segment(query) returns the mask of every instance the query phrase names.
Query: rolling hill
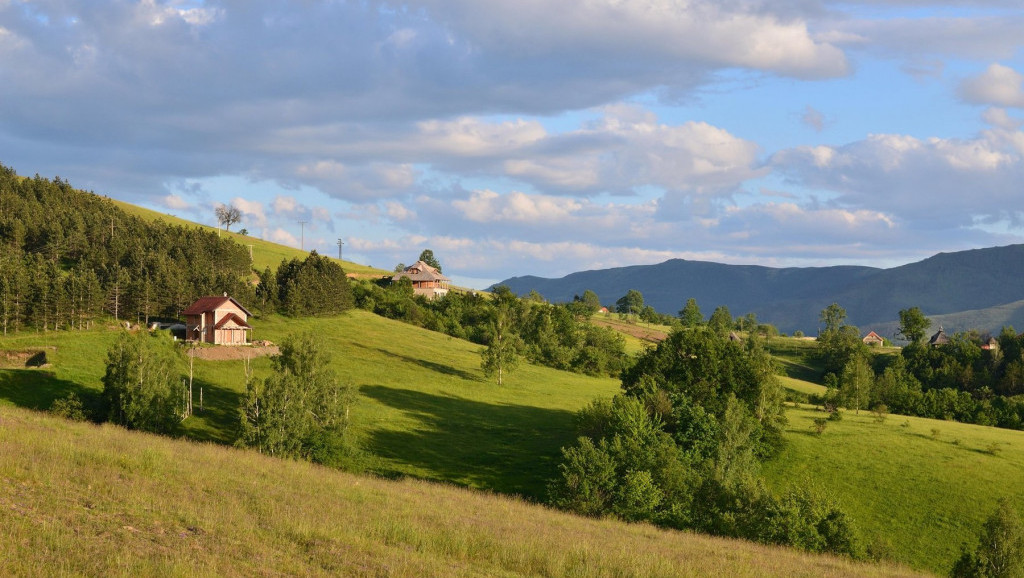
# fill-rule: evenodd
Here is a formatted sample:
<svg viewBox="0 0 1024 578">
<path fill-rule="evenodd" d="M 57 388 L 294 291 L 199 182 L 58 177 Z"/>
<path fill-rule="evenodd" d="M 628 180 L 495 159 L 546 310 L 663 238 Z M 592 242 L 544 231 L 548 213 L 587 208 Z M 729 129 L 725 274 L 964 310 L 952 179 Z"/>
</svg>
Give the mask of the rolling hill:
<svg viewBox="0 0 1024 578">
<path fill-rule="evenodd" d="M 864 329 L 891 328 L 901 309 L 917 306 L 926 314 L 953 330 L 973 328 L 997 333 L 1003 323 L 1024 321 L 1020 303 L 1024 281 L 1024 244 L 949 253 L 941 253 L 922 261 L 888 269 L 853 266 L 813 268 L 775 268 L 681 260 L 677 259 L 658 264 L 573 273 L 562 278 L 516 277 L 500 282 L 522 296 L 534 289 L 552 302 L 570 301 L 588 288 L 598 294 L 604 304 L 611 305 L 631 288 L 642 292 L 647 303 L 662 313 L 675 314 L 691 296 L 696 299 L 706 316 L 719 305 L 726 305 L 734 316 L 754 312 L 759 320 L 776 325 L 783 332 L 801 331 L 813 335 L 817 332 L 819 311 L 836 301 L 847 310 L 848 322 Z"/>
<path fill-rule="evenodd" d="M 894 565 L 872 565 L 836 558 L 613 521 L 580 518 L 507 497 L 413 480 L 391 481 L 333 471 L 302 462 L 269 458 L 253 452 L 152 436 L 108 426 L 74 423 L 21 409 L 0 406 L 0 545 L 0 575 L 269 576 L 677 576 L 910 576 L 916 573 Z"/>
</svg>

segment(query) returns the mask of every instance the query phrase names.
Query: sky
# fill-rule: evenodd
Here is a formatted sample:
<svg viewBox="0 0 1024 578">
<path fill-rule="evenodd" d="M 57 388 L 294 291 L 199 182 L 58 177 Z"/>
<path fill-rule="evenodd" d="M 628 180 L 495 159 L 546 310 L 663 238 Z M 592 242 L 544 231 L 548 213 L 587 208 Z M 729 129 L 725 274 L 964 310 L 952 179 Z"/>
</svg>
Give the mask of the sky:
<svg viewBox="0 0 1024 578">
<path fill-rule="evenodd" d="M 519 274 L 560 277 L 576 271 L 686 259 L 780 267 L 855 264 L 888 268 L 946 252 L 1024 242 L 1024 6 L 1017 0 L 361 0 L 0 0 L 0 162 L 24 175 L 59 176 L 74 186 L 213 226 L 216 206 L 230 203 L 243 213 L 239 228 L 264 239 L 336 256 L 340 239 L 345 259 L 386 269 L 413 262 L 429 247 L 455 282 L 477 289 Z"/>
</svg>

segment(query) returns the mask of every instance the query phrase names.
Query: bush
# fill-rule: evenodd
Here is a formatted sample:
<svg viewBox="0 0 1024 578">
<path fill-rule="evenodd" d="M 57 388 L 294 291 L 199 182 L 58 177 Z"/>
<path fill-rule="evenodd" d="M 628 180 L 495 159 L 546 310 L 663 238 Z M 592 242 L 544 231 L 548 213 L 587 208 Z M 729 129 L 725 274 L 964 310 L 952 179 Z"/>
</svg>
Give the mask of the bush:
<svg viewBox="0 0 1024 578">
<path fill-rule="evenodd" d="M 88 414 L 82 401 L 78 395 L 73 392 L 68 394 L 65 398 L 61 398 L 54 401 L 51 406 L 50 411 L 54 415 L 75 421 L 86 421 L 91 418 Z"/>
<path fill-rule="evenodd" d="M 161 332 L 151 335 L 147 332 L 128 333 L 124 332 L 109 350 L 105 374 L 102 379 L 104 386 L 102 395 L 107 417 L 111 422 L 130 428 L 165 434 L 174 431 L 184 415 L 184 387 L 181 368 L 181 361 L 169 337 Z"/>
</svg>

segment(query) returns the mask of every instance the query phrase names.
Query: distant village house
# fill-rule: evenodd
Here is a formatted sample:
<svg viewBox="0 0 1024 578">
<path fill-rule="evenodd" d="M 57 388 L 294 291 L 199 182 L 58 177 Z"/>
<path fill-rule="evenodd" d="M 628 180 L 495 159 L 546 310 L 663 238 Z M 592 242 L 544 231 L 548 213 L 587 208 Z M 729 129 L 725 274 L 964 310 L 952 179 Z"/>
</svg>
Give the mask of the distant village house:
<svg viewBox="0 0 1024 578">
<path fill-rule="evenodd" d="M 862 342 L 869 346 L 876 346 L 881 347 L 884 343 L 884 338 L 879 335 L 874 331 L 870 331 L 868 334 L 863 337 Z"/>
<path fill-rule="evenodd" d="M 245 345 L 249 343 L 252 327 L 246 322 L 252 314 L 237 301 L 225 293 L 223 296 L 214 296 L 202 297 L 184 311 L 186 322 L 186 340 L 221 345 Z"/>
<path fill-rule="evenodd" d="M 422 295 L 430 299 L 446 295 L 449 290 L 450 279 L 441 274 L 437 269 L 421 261 L 417 261 L 416 263 L 405 268 L 393 276 L 392 282 L 397 282 L 404 278 L 410 279 L 416 295 Z"/>
<path fill-rule="evenodd" d="M 940 326 L 939 330 L 929 339 L 929 344 L 933 347 L 938 347 L 942 345 L 948 344 L 950 340 L 944 331 L 944 329 Z"/>
</svg>

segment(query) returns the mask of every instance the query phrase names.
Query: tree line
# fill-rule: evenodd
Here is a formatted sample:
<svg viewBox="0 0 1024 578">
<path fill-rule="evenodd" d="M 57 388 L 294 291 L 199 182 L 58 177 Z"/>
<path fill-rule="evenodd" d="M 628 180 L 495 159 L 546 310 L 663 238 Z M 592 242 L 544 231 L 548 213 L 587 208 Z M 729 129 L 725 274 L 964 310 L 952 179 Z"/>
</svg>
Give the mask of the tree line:
<svg viewBox="0 0 1024 578">
<path fill-rule="evenodd" d="M 504 286 L 496 288 L 489 297 L 472 291 L 465 293 L 452 291 L 434 300 L 415 295 L 410 280 L 403 278 L 393 284 L 388 278 L 380 283 L 356 283 L 353 288 L 354 300 L 357 307 L 385 317 L 398 320 L 479 344 L 486 347 L 483 362 L 485 373 L 504 374 L 514 366 L 520 357 L 544 366 L 591 375 L 617 376 L 629 362 L 623 337 L 609 328 L 599 327 L 587 322 L 588 314 L 572 304 L 550 304 L 536 294 L 521 299 Z"/>
<path fill-rule="evenodd" d="M 147 322 L 152 318 L 175 318 L 198 297 L 227 291 L 246 302 L 254 295 L 249 254 L 242 246 L 202 229 L 149 222 L 126 213 L 108 199 L 74 189 L 63 179 L 19 178 L 11 168 L 0 165 L 0 331 L 6 333 L 24 330 L 56 330 L 88 327 L 102 317 Z"/>
<path fill-rule="evenodd" d="M 1024 336 L 1017 335 L 1012 327 L 1005 327 L 995 340 L 996 347 L 976 331 L 956 332 L 946 342 L 933 344 L 926 342 L 926 332 L 930 322 L 916 306 L 900 311 L 900 335 L 910 342 L 896 354 L 873 356 L 859 338 L 859 329 L 845 323 L 845 310 L 834 302 L 819 315 L 825 328 L 819 334 L 819 352 L 825 369 L 824 384 L 830 388 L 822 400 L 831 407 L 842 406 L 855 410 L 876 408 L 893 413 L 1013 429 L 1024 429 Z"/>
</svg>

